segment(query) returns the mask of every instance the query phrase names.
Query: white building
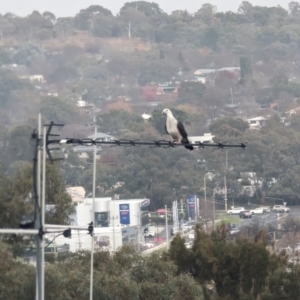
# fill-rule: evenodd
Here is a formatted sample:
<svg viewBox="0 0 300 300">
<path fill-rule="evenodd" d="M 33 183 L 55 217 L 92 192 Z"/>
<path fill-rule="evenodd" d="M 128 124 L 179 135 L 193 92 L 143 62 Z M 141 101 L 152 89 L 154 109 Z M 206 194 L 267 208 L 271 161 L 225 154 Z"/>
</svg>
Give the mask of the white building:
<svg viewBox="0 0 300 300">
<path fill-rule="evenodd" d="M 258 129 L 258 130 L 262 127 L 266 125 L 267 121 L 267 118 L 261 116 L 259 117 L 258 117 L 250 119 L 247 120 L 249 125 L 249 128 L 252 129 Z"/>
<path fill-rule="evenodd" d="M 204 133 L 204 135 L 202 136 L 189 136 L 188 138 L 190 143 L 194 144 L 199 143 L 212 143 L 215 136 L 210 133 Z"/>
<path fill-rule="evenodd" d="M 106 198 L 95 198 L 94 207 L 95 216 L 94 231 L 94 247 L 97 249 L 101 249 L 113 252 L 124 245 L 129 244 L 137 248 L 142 239 L 142 208 L 147 207 L 150 203 L 150 199 L 139 199 L 117 200 L 108 197 Z M 68 244 L 72 252 L 82 249 L 91 250 L 91 237 L 88 233 L 88 231 L 82 231 L 72 230 L 72 239 L 67 239 L 63 237 L 56 239 L 56 244 Z M 80 203 L 76 206 L 75 225 L 88 228 L 88 224 L 92 222 L 93 198 L 85 198 L 82 203 Z M 45 236 L 50 240 L 52 235 Z"/>
</svg>

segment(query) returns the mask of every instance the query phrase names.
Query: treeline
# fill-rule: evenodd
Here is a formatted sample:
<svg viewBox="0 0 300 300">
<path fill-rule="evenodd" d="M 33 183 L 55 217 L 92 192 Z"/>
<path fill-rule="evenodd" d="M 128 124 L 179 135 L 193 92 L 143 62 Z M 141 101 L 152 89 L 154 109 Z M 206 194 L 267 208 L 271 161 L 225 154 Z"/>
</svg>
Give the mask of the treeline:
<svg viewBox="0 0 300 300">
<path fill-rule="evenodd" d="M 58 18 L 51 12 L 40 13 L 36 11 L 24 18 L 8 14 L 2 16 L 0 20 L 2 37 L 11 36 L 17 36 L 23 39 L 32 38 L 43 40 L 74 34 L 74 30 L 87 31 L 96 37 L 125 37 L 132 38 L 137 37 L 150 42 L 201 47 L 206 47 L 216 50 L 228 47 L 237 52 L 252 52 L 259 57 L 271 59 L 277 57 L 287 57 L 295 50 L 286 45 L 296 47 L 299 40 L 298 34 L 299 30 L 300 7 L 298 2 L 290 2 L 288 11 L 279 6 L 273 7 L 253 6 L 249 1 L 242 1 L 237 13 L 231 12 L 218 12 L 217 7 L 210 4 L 204 4 L 196 13 L 191 14 L 186 11 L 177 10 L 168 15 L 157 4 L 144 1 L 126 2 L 116 17 L 107 9 L 97 4 L 81 10 L 74 18 Z M 255 41 L 254 45 L 249 41 Z"/>
<path fill-rule="evenodd" d="M 108 252 L 97 252 L 94 256 L 94 299 L 122 299 L 126 300 L 143 299 L 147 300 L 158 299 L 203 299 L 207 300 L 230 299 L 252 300 L 257 299 L 270 300 L 299 299 L 299 282 L 300 270 L 297 264 L 288 263 L 286 253 L 272 254 L 272 244 L 267 240 L 265 232 L 261 230 L 252 238 L 242 237 L 233 242 L 228 236 L 226 225 L 221 225 L 217 230 L 208 235 L 198 229 L 195 232 L 195 240 L 191 249 L 187 249 L 184 244 L 185 240 L 179 236 L 175 237 L 171 243 L 169 251 L 145 256 L 139 255 L 129 248 L 123 248 L 111 257 Z M 76 253 L 65 254 L 61 253 L 49 260 L 45 267 L 45 291 L 46 299 L 81 299 L 89 297 L 90 263 L 90 252 L 80 251 Z M 4 299 L 33 299 L 35 291 L 35 272 L 34 267 L 14 260 L 8 245 L 0 243 L 0 256 L 3 262 L 0 267 L 0 296 Z"/>
</svg>

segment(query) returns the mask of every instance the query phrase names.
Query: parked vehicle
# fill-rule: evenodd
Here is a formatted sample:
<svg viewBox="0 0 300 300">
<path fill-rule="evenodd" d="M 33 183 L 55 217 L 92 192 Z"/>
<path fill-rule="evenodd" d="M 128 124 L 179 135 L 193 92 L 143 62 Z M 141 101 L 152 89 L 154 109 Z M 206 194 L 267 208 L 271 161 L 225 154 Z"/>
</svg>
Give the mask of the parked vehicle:
<svg viewBox="0 0 300 300">
<path fill-rule="evenodd" d="M 259 214 L 266 214 L 266 210 L 262 207 L 259 207 L 251 210 L 250 211 L 252 215 Z"/>
<path fill-rule="evenodd" d="M 262 206 L 264 207 L 260 207 L 262 208 L 267 212 L 265 213 L 269 213 L 271 211 L 271 207 L 269 206 Z"/>
<path fill-rule="evenodd" d="M 185 242 L 184 244 L 187 249 L 188 249 L 192 248 L 193 244 L 193 242 Z"/>
<path fill-rule="evenodd" d="M 154 237 L 155 236 L 155 232 L 153 231 L 148 231 L 144 233 L 144 237 Z"/>
<path fill-rule="evenodd" d="M 239 217 L 242 218 L 252 218 L 252 213 L 248 210 L 243 210 L 245 211 L 241 211 L 239 214 Z"/>
<path fill-rule="evenodd" d="M 241 214 L 239 213 L 245 210 L 244 207 L 235 207 L 237 208 L 233 208 L 227 211 L 227 214 L 231 215 L 234 214 Z"/>
<path fill-rule="evenodd" d="M 290 211 L 290 208 L 283 205 L 274 205 L 273 207 L 273 211 L 277 213 L 286 213 Z"/>
</svg>

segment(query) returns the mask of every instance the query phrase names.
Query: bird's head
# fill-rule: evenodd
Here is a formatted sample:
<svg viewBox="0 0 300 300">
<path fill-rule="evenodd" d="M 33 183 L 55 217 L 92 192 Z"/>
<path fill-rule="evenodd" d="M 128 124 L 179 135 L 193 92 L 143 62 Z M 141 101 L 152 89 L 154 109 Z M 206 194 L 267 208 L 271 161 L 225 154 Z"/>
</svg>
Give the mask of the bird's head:
<svg viewBox="0 0 300 300">
<path fill-rule="evenodd" d="M 168 116 L 172 116 L 172 113 L 169 109 L 165 108 L 162 112 L 162 114 L 164 114 Z"/>
</svg>

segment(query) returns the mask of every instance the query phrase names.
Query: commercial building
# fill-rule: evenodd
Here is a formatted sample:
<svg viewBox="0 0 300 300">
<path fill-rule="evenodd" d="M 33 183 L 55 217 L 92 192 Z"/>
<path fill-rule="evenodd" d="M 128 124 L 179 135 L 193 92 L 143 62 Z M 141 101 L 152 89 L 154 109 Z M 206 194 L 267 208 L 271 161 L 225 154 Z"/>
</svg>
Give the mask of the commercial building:
<svg viewBox="0 0 300 300">
<path fill-rule="evenodd" d="M 150 199 L 139 199 L 117 200 L 108 197 L 106 198 L 95 198 L 94 207 L 94 231 L 93 240 L 95 249 L 100 249 L 112 252 L 125 245 L 130 245 L 138 249 L 142 239 L 143 225 L 146 225 L 143 216 L 149 215 L 142 211 L 150 204 Z M 72 230 L 72 235 L 71 239 L 67 239 L 60 237 L 56 239 L 56 243 L 61 244 L 68 244 L 72 253 L 78 250 L 91 250 L 91 236 L 85 231 Z M 76 207 L 76 213 L 74 216 L 74 220 L 73 225 L 82 226 L 88 228 L 88 224 L 93 220 L 92 216 L 93 210 L 93 198 L 85 198 L 82 203 L 79 203 Z M 52 236 L 47 234 L 47 238 L 50 240 Z"/>
</svg>

